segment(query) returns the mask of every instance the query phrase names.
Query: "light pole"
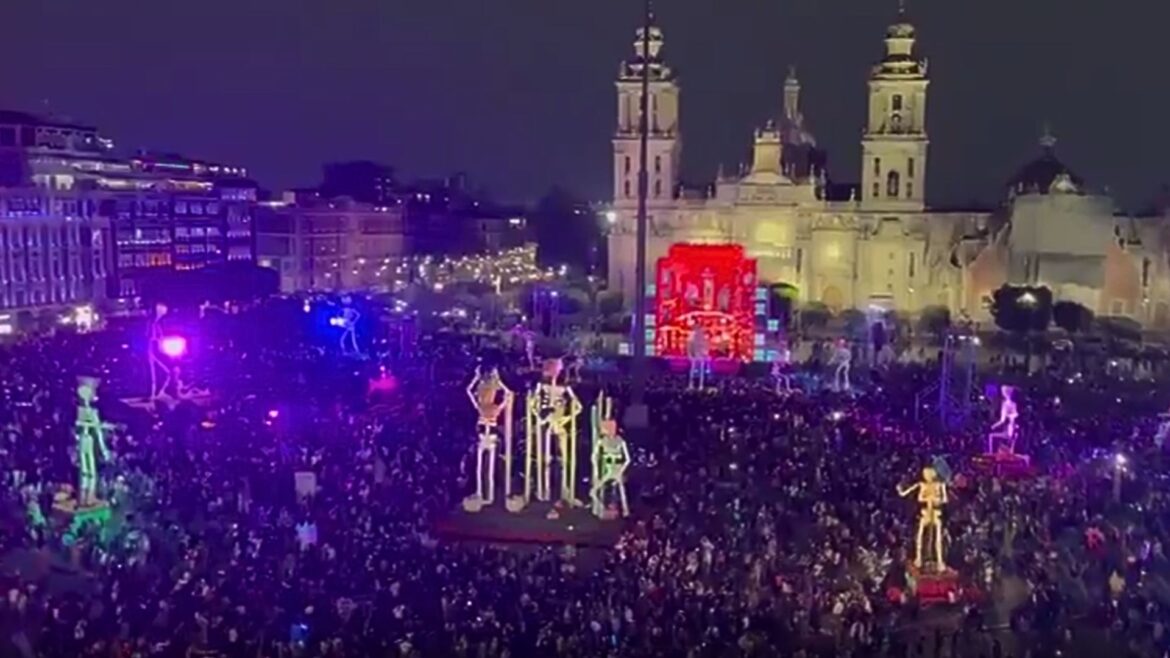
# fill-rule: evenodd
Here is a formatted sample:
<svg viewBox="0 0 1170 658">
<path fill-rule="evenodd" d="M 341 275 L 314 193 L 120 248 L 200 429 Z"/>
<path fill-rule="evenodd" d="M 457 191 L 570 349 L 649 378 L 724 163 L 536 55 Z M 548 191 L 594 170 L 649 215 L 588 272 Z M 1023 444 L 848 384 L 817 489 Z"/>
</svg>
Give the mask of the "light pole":
<svg viewBox="0 0 1170 658">
<path fill-rule="evenodd" d="M 647 372 L 645 315 L 647 311 L 646 305 L 647 277 L 646 268 L 648 172 L 647 168 L 649 128 L 650 52 L 651 28 L 653 21 L 651 0 L 644 0 L 641 57 L 641 84 L 639 130 L 639 161 L 635 248 L 635 297 L 633 325 L 633 337 L 632 382 L 630 403 L 626 410 L 624 425 L 630 428 L 644 428 L 648 426 L 648 410 L 644 401 Z"/>
</svg>

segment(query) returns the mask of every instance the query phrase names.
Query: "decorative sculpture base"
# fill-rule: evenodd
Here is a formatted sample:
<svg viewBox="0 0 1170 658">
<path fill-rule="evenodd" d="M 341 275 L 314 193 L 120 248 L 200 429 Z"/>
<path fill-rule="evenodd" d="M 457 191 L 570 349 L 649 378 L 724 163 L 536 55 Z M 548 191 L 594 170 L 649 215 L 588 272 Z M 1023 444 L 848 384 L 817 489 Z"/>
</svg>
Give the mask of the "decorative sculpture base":
<svg viewBox="0 0 1170 658">
<path fill-rule="evenodd" d="M 479 512 L 488 506 L 488 502 L 478 496 L 472 495 L 463 499 L 462 504 L 463 511 L 474 514 Z"/>
<path fill-rule="evenodd" d="M 977 455 L 972 461 L 977 470 L 987 475 L 997 477 L 1024 478 L 1032 476 L 1034 472 L 1029 455 L 1004 451 L 994 453 Z"/>
<path fill-rule="evenodd" d="M 60 527 L 71 533 L 76 534 L 83 526 L 92 525 L 103 527 L 109 523 L 112 517 L 112 511 L 108 503 L 100 500 L 88 506 L 78 507 L 75 498 L 58 496 L 54 499 L 52 511 L 58 522 Z"/>
<path fill-rule="evenodd" d="M 587 508 L 559 507 L 537 501 L 533 501 L 519 511 L 512 511 L 510 502 L 502 506 L 496 504 L 482 508 L 478 513 L 470 513 L 458 507 L 435 524 L 435 535 L 442 540 L 480 542 L 492 544 L 558 544 L 610 548 L 617 546 L 624 524 L 620 519 L 616 522 L 603 521 L 592 515 Z M 550 513 L 555 509 L 555 518 L 550 518 Z"/>
<path fill-rule="evenodd" d="M 926 564 L 921 570 L 911 562 L 907 566 L 907 572 L 908 580 L 913 583 L 913 594 L 919 604 L 925 606 L 954 604 L 961 600 L 963 592 L 958 573 L 951 569 L 945 568 L 940 571 L 931 564 Z"/>
</svg>

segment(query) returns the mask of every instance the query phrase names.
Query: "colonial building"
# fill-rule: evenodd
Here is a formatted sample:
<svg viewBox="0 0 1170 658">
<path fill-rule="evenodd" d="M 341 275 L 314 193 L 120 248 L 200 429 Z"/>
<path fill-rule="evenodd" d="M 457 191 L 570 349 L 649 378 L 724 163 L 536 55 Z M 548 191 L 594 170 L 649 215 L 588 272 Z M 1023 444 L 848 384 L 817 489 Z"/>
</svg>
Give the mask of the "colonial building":
<svg viewBox="0 0 1170 658">
<path fill-rule="evenodd" d="M 621 65 L 617 86 L 617 127 L 613 140 L 614 199 L 609 242 L 610 283 L 629 301 L 635 294 L 635 226 L 638 193 L 640 101 L 643 67 L 649 67 L 647 192 L 649 227 L 647 242 L 648 277 L 653 277 L 654 265 L 676 243 L 739 244 L 755 260 L 759 283 L 791 285 L 801 303 L 821 302 L 832 309 L 879 307 L 913 313 L 938 304 L 978 319 L 986 318 L 989 293 L 1007 281 L 1050 285 L 1057 297 L 1079 301 L 1101 315 L 1126 315 L 1145 322 L 1168 322 L 1164 301 L 1170 292 L 1163 221 L 1116 217 L 1111 199 L 1092 193 L 1054 157 L 1054 140 L 1046 136 L 1041 156 L 1010 180 L 1004 203 L 996 210 L 946 210 L 929 207 L 925 198 L 930 139 L 927 126 L 928 66 L 916 51 L 916 29 L 903 13 L 886 29 L 883 57 L 870 69 L 867 119 L 862 134 L 860 184 L 836 184 L 829 172 L 827 158 L 808 129 L 800 103 L 801 84 L 793 70 L 783 84 L 784 111 L 755 132 L 752 162 L 734 175 L 719 174 L 714 183 L 695 189 L 679 182 L 682 139 L 679 131 L 680 85 L 663 55 L 663 33 L 651 26 L 648 49 L 643 49 L 643 30 L 637 30 L 634 56 Z"/>
</svg>

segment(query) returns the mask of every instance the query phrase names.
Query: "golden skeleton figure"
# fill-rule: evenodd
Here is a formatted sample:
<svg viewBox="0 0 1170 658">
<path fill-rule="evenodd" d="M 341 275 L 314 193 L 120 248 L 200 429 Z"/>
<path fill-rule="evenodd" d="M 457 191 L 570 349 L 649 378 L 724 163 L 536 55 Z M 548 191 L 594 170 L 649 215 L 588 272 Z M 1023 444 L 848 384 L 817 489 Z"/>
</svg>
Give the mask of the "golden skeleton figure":
<svg viewBox="0 0 1170 658">
<path fill-rule="evenodd" d="M 467 388 L 467 394 L 477 412 L 476 483 L 475 493 L 465 501 L 465 508 L 476 509 L 494 502 L 496 461 L 499 439 L 500 416 L 504 419 L 503 435 L 505 458 L 505 497 L 511 496 L 511 485 L 513 434 L 512 413 L 514 394 L 503 382 L 497 370 L 493 369 L 484 376 L 477 366 L 474 377 Z"/>
<path fill-rule="evenodd" d="M 930 561 L 938 572 L 945 570 L 943 539 L 943 522 L 942 507 L 948 503 L 948 496 L 946 484 L 938 479 L 938 474 L 934 468 L 928 466 L 922 470 L 922 480 L 906 488 L 899 486 L 897 490 L 899 496 L 906 497 L 917 491 L 917 502 L 921 505 L 916 536 L 915 566 L 921 569 L 924 563 L 924 539 L 929 529 L 933 534 L 931 544 L 934 559 Z"/>
<path fill-rule="evenodd" d="M 580 504 L 575 495 L 577 439 L 577 419 L 583 408 L 572 387 L 558 383 L 564 365 L 558 358 L 546 362 L 542 379 L 526 397 L 526 436 L 524 501 L 531 500 L 535 483 L 535 499 L 548 502 L 551 496 L 551 467 L 554 459 L 560 460 L 560 500 L 573 505 Z M 552 451 L 555 437 L 556 454 Z"/>
</svg>

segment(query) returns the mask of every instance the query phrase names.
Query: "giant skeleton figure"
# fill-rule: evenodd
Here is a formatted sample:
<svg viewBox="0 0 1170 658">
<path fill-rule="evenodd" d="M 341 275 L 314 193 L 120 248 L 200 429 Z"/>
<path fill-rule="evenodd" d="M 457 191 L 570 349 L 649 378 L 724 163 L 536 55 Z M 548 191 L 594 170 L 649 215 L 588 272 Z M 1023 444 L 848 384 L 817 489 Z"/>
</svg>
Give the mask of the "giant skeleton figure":
<svg viewBox="0 0 1170 658">
<path fill-rule="evenodd" d="M 616 489 L 620 505 L 622 517 L 627 517 L 629 513 L 625 484 L 625 474 L 631 460 L 627 443 L 618 431 L 616 422 L 613 418 L 613 401 L 602 390 L 592 411 L 592 466 L 590 496 L 593 514 L 602 518 L 605 510 L 604 497 L 607 486 Z"/>
<path fill-rule="evenodd" d="M 928 530 L 933 531 L 931 545 L 934 560 L 929 560 L 937 572 L 945 571 L 943 539 L 943 524 L 942 507 L 948 503 L 948 496 L 946 484 L 938 479 L 938 475 L 934 467 L 925 467 L 922 471 L 922 480 L 906 488 L 899 486 L 897 490 L 899 496 L 906 497 L 916 492 L 920 510 L 916 536 L 915 567 L 922 569 L 924 562 L 924 542 Z"/>
<path fill-rule="evenodd" d="M 347 296 L 342 299 L 344 305 L 341 318 L 341 324 L 343 331 L 340 340 L 340 346 L 343 354 L 361 357 L 363 355 L 358 345 L 356 326 L 361 317 L 360 312 L 352 306 L 352 302 L 351 298 Z"/>
<path fill-rule="evenodd" d="M 703 390 L 710 372 L 711 366 L 709 351 L 709 342 L 705 330 L 697 324 L 692 331 L 687 346 L 687 350 L 690 368 L 689 367 L 688 388 Z"/>
<path fill-rule="evenodd" d="M 551 496 L 551 469 L 554 458 L 560 462 L 560 500 L 571 505 L 580 504 L 575 495 L 577 438 L 577 418 L 582 411 L 582 405 L 571 387 L 558 383 L 564 364 L 558 359 L 546 361 L 542 380 L 528 394 L 526 400 L 526 440 L 524 501 L 532 500 L 534 482 L 536 500 L 549 501 Z M 554 457 L 554 437 L 556 441 L 556 453 Z"/>
<path fill-rule="evenodd" d="M 77 391 L 79 400 L 75 428 L 80 476 L 78 507 L 89 507 L 97 504 L 98 472 L 95 448 L 103 461 L 109 460 L 110 455 L 105 438 L 105 433 L 112 429 L 111 425 L 103 422 L 97 409 L 93 407 L 99 380 L 91 377 L 80 377 Z"/>
<path fill-rule="evenodd" d="M 834 367 L 834 371 L 833 390 L 841 392 L 851 390 L 850 374 L 852 355 L 852 351 L 849 345 L 844 339 L 837 340 L 829 365 Z"/>
<path fill-rule="evenodd" d="M 148 356 L 151 381 L 150 402 L 154 402 L 165 394 L 171 383 L 172 373 L 161 351 L 161 346 L 164 336 L 162 320 L 168 313 L 168 309 L 166 305 L 160 303 L 155 306 L 154 318 L 151 322 L 148 339 Z M 159 381 L 160 373 L 162 377 L 161 385 Z"/>
<path fill-rule="evenodd" d="M 511 496 L 511 486 L 513 431 L 512 413 L 514 394 L 503 382 L 497 370 L 493 369 L 484 376 L 477 366 L 474 377 L 467 388 L 467 394 L 478 414 L 477 422 L 476 473 L 476 490 L 474 495 L 465 500 L 464 507 L 470 511 L 476 511 L 484 505 L 491 505 L 494 501 L 496 461 L 499 439 L 500 416 L 504 415 L 503 432 L 505 459 L 505 497 Z"/>
<path fill-rule="evenodd" d="M 1000 449 L 1010 454 L 1014 454 L 1017 440 L 1017 421 L 1019 415 L 1017 405 L 1014 399 L 1015 388 L 1011 386 L 1003 385 L 1000 388 L 1001 397 L 1000 414 L 999 418 L 990 428 L 988 436 L 988 443 L 987 454 L 994 454 L 997 450 L 997 442 Z"/>
</svg>

